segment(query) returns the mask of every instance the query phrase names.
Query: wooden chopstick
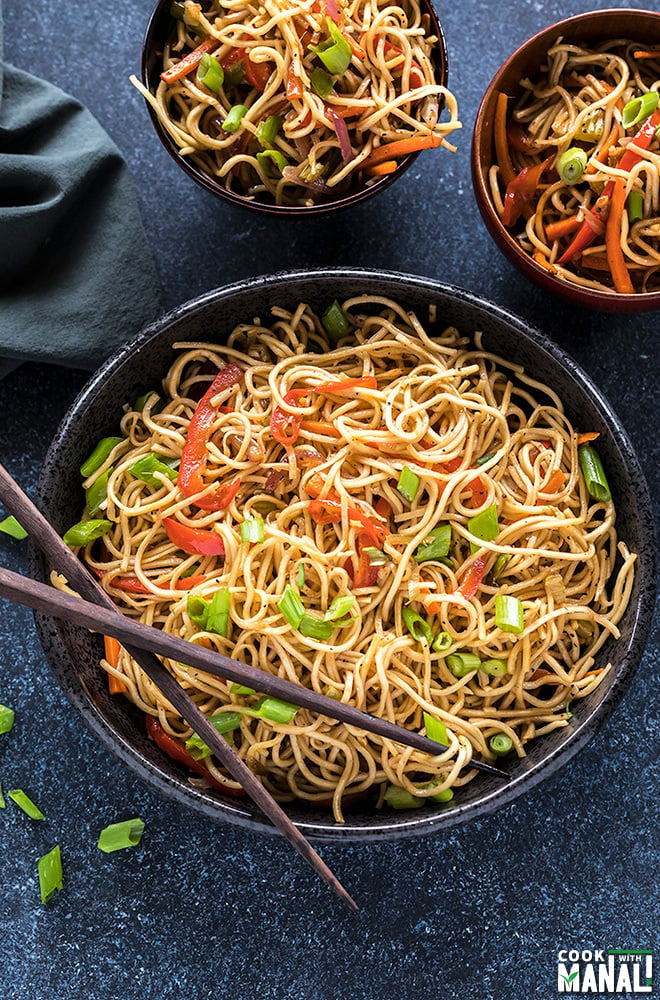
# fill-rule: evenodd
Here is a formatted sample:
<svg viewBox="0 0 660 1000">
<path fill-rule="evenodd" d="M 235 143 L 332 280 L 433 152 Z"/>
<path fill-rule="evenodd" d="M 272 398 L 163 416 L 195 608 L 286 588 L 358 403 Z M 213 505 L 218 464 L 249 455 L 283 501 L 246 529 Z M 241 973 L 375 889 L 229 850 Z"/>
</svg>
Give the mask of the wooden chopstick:
<svg viewBox="0 0 660 1000">
<path fill-rule="evenodd" d="M 248 665 L 169 633 L 118 614 L 115 607 L 108 610 L 7 570 L 0 569 L 0 596 L 96 632 L 116 638 L 125 648 L 138 647 L 236 683 L 250 687 L 258 691 L 378 735 L 436 755 L 445 751 L 446 747 L 415 732 L 404 729 L 388 721 L 370 715 L 352 706 L 337 701 L 295 683 Z M 471 761 L 469 766 L 508 778 L 506 773 L 482 761 Z"/>
<path fill-rule="evenodd" d="M 192 729 L 203 739 L 226 769 L 303 858 L 353 912 L 358 910 L 357 904 L 307 840 L 229 744 L 215 729 L 190 697 L 152 652 L 133 646 L 129 643 L 125 648 Z M 92 602 L 95 611 L 104 613 L 114 620 L 126 621 L 114 604 L 10 475 L 0 463 L 0 499 L 31 536 L 50 561 L 52 566 L 64 574 L 72 587 L 87 601 Z M 34 581 L 27 581 L 19 576 L 19 581 L 29 582 L 33 587 L 44 587 Z M 23 593 L 23 582 L 16 589 L 16 594 Z M 59 593 L 52 588 L 45 587 L 51 593 Z M 9 571 L 2 571 L 6 579 Z"/>
</svg>

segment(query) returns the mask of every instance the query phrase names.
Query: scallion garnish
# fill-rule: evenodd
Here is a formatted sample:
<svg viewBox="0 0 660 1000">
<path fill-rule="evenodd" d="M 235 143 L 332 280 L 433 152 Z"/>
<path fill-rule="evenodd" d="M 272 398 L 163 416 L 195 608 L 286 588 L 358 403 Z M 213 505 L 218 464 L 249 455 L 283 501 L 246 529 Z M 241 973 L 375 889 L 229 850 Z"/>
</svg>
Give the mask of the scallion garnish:
<svg viewBox="0 0 660 1000">
<path fill-rule="evenodd" d="M 22 526 L 14 516 L 11 515 L 0 522 L 0 531 L 12 537 L 17 540 L 24 540 L 28 535 L 28 533 Z"/>
<path fill-rule="evenodd" d="M 478 458 L 475 462 L 475 466 L 480 466 L 491 460 L 496 454 L 496 452 L 492 452 Z"/>
<path fill-rule="evenodd" d="M 0 705 L 0 734 L 4 734 L 10 732 L 13 727 L 15 716 L 15 711 L 8 707 L 9 706 Z"/>
<path fill-rule="evenodd" d="M 598 453 L 591 447 L 587 445 L 581 445 L 578 449 L 579 460 L 589 495 L 597 501 L 611 501 L 611 494 L 608 482 Z"/>
<path fill-rule="evenodd" d="M 624 106 L 621 117 L 623 127 L 627 130 L 639 124 L 647 118 L 655 111 L 658 106 L 659 100 L 659 95 L 657 91 L 651 90 L 631 100 Z"/>
<path fill-rule="evenodd" d="M 449 744 L 449 739 L 445 723 L 441 720 L 437 719 L 426 712 L 423 713 L 426 735 L 430 739 L 441 744 L 447 748 Z"/>
<path fill-rule="evenodd" d="M 502 733 L 497 733 L 490 738 L 489 742 L 489 746 L 492 752 L 498 756 L 503 756 L 509 753 L 513 746 L 513 741 L 509 735 Z"/>
<path fill-rule="evenodd" d="M 643 219 L 644 203 L 642 193 L 638 191 L 631 191 L 627 200 L 627 209 L 629 221 L 632 222 Z"/>
<path fill-rule="evenodd" d="M 289 723 L 293 720 L 300 707 L 273 697 L 265 696 L 260 701 L 255 712 L 250 713 L 277 723 Z"/>
<path fill-rule="evenodd" d="M 219 712 L 207 719 L 213 726 L 219 734 L 225 734 L 233 731 L 240 727 L 241 721 L 241 713 L 235 711 Z M 196 760 L 200 760 L 212 755 L 212 751 L 197 733 L 193 733 L 191 737 L 186 741 L 185 746 L 186 751 Z M 254 694 L 255 693 L 252 689 L 246 688 L 244 693 Z"/>
<path fill-rule="evenodd" d="M 208 613 L 209 604 L 204 598 L 199 595 L 193 594 L 188 594 L 186 609 L 190 619 L 205 632 Z"/>
<path fill-rule="evenodd" d="M 397 484 L 397 488 L 399 492 L 404 498 L 410 502 L 414 501 L 416 495 L 420 485 L 420 479 L 408 466 L 404 466 L 401 471 Z"/>
<path fill-rule="evenodd" d="M 322 324 L 331 339 L 336 342 L 346 335 L 350 329 L 350 324 L 346 314 L 336 299 L 323 313 L 321 317 Z"/>
<path fill-rule="evenodd" d="M 569 185 L 576 184 L 581 180 L 587 165 L 588 158 L 586 152 L 582 149 L 578 147 L 571 147 L 559 156 L 556 163 L 556 169 L 561 179 L 564 183 Z"/>
<path fill-rule="evenodd" d="M 6 803 L 2 788 L 2 784 L 0 781 L 0 809 L 5 809 L 6 807 Z"/>
<path fill-rule="evenodd" d="M 91 518 L 96 518 L 100 511 L 102 505 L 107 498 L 107 493 L 109 478 L 113 467 L 109 467 L 106 471 L 99 476 L 85 491 L 86 501 L 88 512 Z"/>
<path fill-rule="evenodd" d="M 208 53 L 204 53 L 201 58 L 197 73 L 198 80 L 213 92 L 218 93 L 222 87 L 224 80 L 224 71 L 220 63 Z"/>
<path fill-rule="evenodd" d="M 445 651 L 451 647 L 453 643 L 452 635 L 445 631 L 441 631 L 435 638 L 432 645 L 432 649 L 436 652 L 441 652 Z"/>
<path fill-rule="evenodd" d="M 408 631 L 416 641 L 430 645 L 433 640 L 433 633 L 431 628 L 427 621 L 410 607 L 403 607 L 402 614 L 403 621 Z"/>
<path fill-rule="evenodd" d="M 9 797 L 26 815 L 35 820 L 42 820 L 46 818 L 41 811 L 32 801 L 22 789 L 12 789 L 7 792 Z"/>
<path fill-rule="evenodd" d="M 421 544 L 417 548 L 414 554 L 414 559 L 417 563 L 444 558 L 448 555 L 451 542 L 451 536 L 452 532 L 451 525 L 448 523 L 439 526 L 432 530 Z"/>
<path fill-rule="evenodd" d="M 137 846 L 141 839 L 145 826 L 144 822 L 138 817 L 118 823 L 109 825 L 101 831 L 98 842 L 98 848 L 105 853 L 109 853 L 131 847 Z"/>
<path fill-rule="evenodd" d="M 71 527 L 63 536 L 63 541 L 68 545 L 74 547 L 84 546 L 106 534 L 112 528 L 112 524 L 109 520 L 99 519 L 80 521 Z"/>
<path fill-rule="evenodd" d="M 297 627 L 299 632 L 304 636 L 321 641 L 327 641 L 331 636 L 335 626 L 331 621 L 320 620 L 305 613 L 302 617 Z"/>
<path fill-rule="evenodd" d="M 491 658 L 481 662 L 479 670 L 491 676 L 502 676 L 506 675 L 508 668 L 507 661 L 496 658 Z"/>
<path fill-rule="evenodd" d="M 355 604 L 355 597 L 350 594 L 335 598 L 324 614 L 325 621 L 337 621 L 345 617 Z"/>
<path fill-rule="evenodd" d="M 452 800 L 454 796 L 454 792 L 451 788 L 447 788 L 430 796 L 430 798 L 436 801 L 441 802 L 447 802 Z"/>
<path fill-rule="evenodd" d="M 156 414 L 162 411 L 163 405 L 159 395 L 153 390 L 151 390 L 138 397 L 135 402 L 133 408 L 136 411 L 142 413 L 148 404 L 152 401 L 150 407 L 150 414 Z"/>
<path fill-rule="evenodd" d="M 257 160 L 266 174 L 270 176 L 277 176 L 281 175 L 284 169 L 289 163 L 287 159 L 281 151 L 274 149 L 266 149 L 256 153 Z"/>
<path fill-rule="evenodd" d="M 80 467 L 80 472 L 83 478 L 87 478 L 102 466 L 114 448 L 125 439 L 121 437 L 105 437 L 98 442 L 92 452 Z"/>
<path fill-rule="evenodd" d="M 445 661 L 451 673 L 456 677 L 460 678 L 479 669 L 481 664 L 480 658 L 476 654 L 466 653 L 455 653 L 447 656 Z"/>
<path fill-rule="evenodd" d="M 162 487 L 163 483 L 160 479 L 156 477 L 155 473 L 166 477 L 172 481 L 176 480 L 178 475 L 177 471 L 173 469 L 171 464 L 176 464 L 179 460 L 174 458 L 169 459 L 154 453 L 149 453 L 143 456 L 130 466 L 128 471 L 138 479 L 153 487 Z"/>
<path fill-rule="evenodd" d="M 378 566 L 385 565 L 389 562 L 389 558 L 383 551 L 373 546 L 366 546 L 362 551 L 367 555 L 371 566 Z"/>
<path fill-rule="evenodd" d="M 313 90 L 320 96 L 322 100 L 325 100 L 334 87 L 334 77 L 323 69 L 317 66 L 312 72 L 310 79 Z"/>
<path fill-rule="evenodd" d="M 389 785 L 384 796 L 384 802 L 391 807 L 398 810 L 406 809 L 419 808 L 424 805 L 424 799 L 411 794 L 408 790 L 395 785 Z"/>
<path fill-rule="evenodd" d="M 282 124 L 283 120 L 282 116 L 272 115 L 259 123 L 256 130 L 256 137 L 262 145 L 268 145 L 273 143 Z"/>
<path fill-rule="evenodd" d="M 298 564 L 297 577 L 297 581 L 299 590 L 303 589 L 305 582 L 305 567 L 302 562 Z"/>
<path fill-rule="evenodd" d="M 256 694 L 255 689 L 238 683 L 232 683 L 230 687 L 230 693 L 235 694 L 248 695 L 252 695 Z"/>
<path fill-rule="evenodd" d="M 230 602 L 230 592 L 229 588 L 219 588 L 214 593 L 209 605 L 206 620 L 206 631 L 220 635 L 226 638 L 228 634 Z"/>
<path fill-rule="evenodd" d="M 298 593 L 290 584 L 287 584 L 284 590 L 283 595 L 278 603 L 278 607 L 289 624 L 293 628 L 297 630 L 305 613 L 305 609 Z"/>
<path fill-rule="evenodd" d="M 221 127 L 225 132 L 236 132 L 240 128 L 242 120 L 248 109 L 245 105 L 233 105 L 230 109 Z"/>
<path fill-rule="evenodd" d="M 57 844 L 52 850 L 38 860 L 38 872 L 41 901 L 44 904 L 50 900 L 56 892 L 62 889 L 63 883 L 63 876 L 60 847 Z"/>
<path fill-rule="evenodd" d="M 524 611 L 522 603 L 517 597 L 510 595 L 504 595 L 500 594 L 495 597 L 495 624 L 503 631 L 519 634 L 524 630 Z"/>
<path fill-rule="evenodd" d="M 491 578 L 494 582 L 501 574 L 510 560 L 512 555 L 505 553 L 501 553 L 496 560 L 491 573 Z"/>
<path fill-rule="evenodd" d="M 240 528 L 241 542 L 250 545 L 258 544 L 264 541 L 264 519 L 260 517 L 246 519 L 242 522 Z"/>
<path fill-rule="evenodd" d="M 326 17 L 326 25 L 331 38 L 317 45 L 310 45 L 309 49 L 317 55 L 330 72 L 336 75 L 341 75 L 345 73 L 352 59 L 352 50 L 350 44 L 330 17 Z"/>
<path fill-rule="evenodd" d="M 497 506 L 493 504 L 474 517 L 469 519 L 467 523 L 467 528 L 470 533 L 476 537 L 484 541 L 491 541 L 495 539 L 499 533 L 499 527 L 497 511 Z M 470 547 L 472 552 L 478 551 L 479 547 L 476 543 L 471 542 Z"/>
</svg>

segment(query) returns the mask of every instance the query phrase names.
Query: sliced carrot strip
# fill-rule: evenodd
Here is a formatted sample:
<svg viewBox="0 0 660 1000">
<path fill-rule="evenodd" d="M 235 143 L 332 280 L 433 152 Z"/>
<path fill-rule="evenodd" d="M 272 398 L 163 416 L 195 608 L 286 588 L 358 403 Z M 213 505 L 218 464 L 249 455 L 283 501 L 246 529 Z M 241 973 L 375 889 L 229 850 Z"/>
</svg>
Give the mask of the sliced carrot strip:
<svg viewBox="0 0 660 1000">
<path fill-rule="evenodd" d="M 551 273 L 556 273 L 556 269 L 553 264 L 550 263 L 545 255 L 540 251 L 536 250 L 533 255 L 533 260 L 546 270 Z"/>
<path fill-rule="evenodd" d="M 413 137 L 384 144 L 373 151 L 362 163 L 362 168 L 366 170 L 377 164 L 429 148 L 436 148 L 444 143 L 443 137 L 436 134 L 425 136 Z"/>
<path fill-rule="evenodd" d="M 311 420 L 301 420 L 300 429 L 309 433 L 315 433 L 336 438 L 340 438 L 341 434 L 333 424 L 321 421 Z"/>
<path fill-rule="evenodd" d="M 398 165 L 395 160 L 388 160 L 370 167 L 366 172 L 373 176 L 382 176 L 390 174 L 396 171 Z"/>
<path fill-rule="evenodd" d="M 187 75 L 199 66 L 203 55 L 212 51 L 218 48 L 220 44 L 216 38 L 211 37 L 206 39 L 198 46 L 175 65 L 161 73 L 161 79 L 167 83 L 171 83 L 180 79 Z"/>
<path fill-rule="evenodd" d="M 578 434 L 576 438 L 576 442 L 578 446 L 585 443 L 595 440 L 600 436 L 599 432 L 587 432 Z"/>
<path fill-rule="evenodd" d="M 555 493 L 564 486 L 566 478 L 565 473 L 560 469 L 553 472 L 542 492 L 545 493 Z"/>
<path fill-rule="evenodd" d="M 105 658 L 111 667 L 116 669 L 118 665 L 120 649 L 120 643 L 114 637 L 104 636 Z M 112 674 L 108 674 L 109 693 L 112 695 L 127 692 L 126 685 L 119 679 Z"/>
<path fill-rule="evenodd" d="M 494 138 L 497 162 L 499 166 L 503 183 L 506 187 L 516 176 L 510 156 L 508 143 L 506 123 L 508 99 L 506 94 L 499 92 L 497 98 L 494 126 Z"/>
<path fill-rule="evenodd" d="M 576 231 L 582 225 L 577 214 L 567 218 L 561 219 L 556 222 L 548 224 L 545 228 L 545 233 L 549 242 L 553 242 Z"/>
<path fill-rule="evenodd" d="M 621 247 L 620 242 L 622 218 L 625 202 L 625 184 L 622 178 L 616 178 L 611 199 L 611 206 L 606 228 L 606 251 L 615 289 L 621 294 L 634 294 L 634 289 Z"/>
</svg>

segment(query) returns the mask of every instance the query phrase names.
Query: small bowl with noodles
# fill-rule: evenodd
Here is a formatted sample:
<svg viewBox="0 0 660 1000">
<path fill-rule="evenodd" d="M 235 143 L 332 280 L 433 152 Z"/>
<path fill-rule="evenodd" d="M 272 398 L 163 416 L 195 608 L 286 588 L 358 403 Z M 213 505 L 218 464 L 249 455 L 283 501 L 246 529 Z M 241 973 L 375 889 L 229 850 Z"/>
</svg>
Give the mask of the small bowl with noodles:
<svg viewBox="0 0 660 1000">
<path fill-rule="evenodd" d="M 554 24 L 524 43 L 502 66 L 489 85 L 478 112 L 472 140 L 472 178 L 477 202 L 486 226 L 503 253 L 534 282 L 576 304 L 599 311 L 638 312 L 660 308 L 660 14 L 646 10 L 615 9 L 585 13 Z"/>
<path fill-rule="evenodd" d="M 449 137 L 459 125 L 455 98 L 447 89 L 447 51 L 441 27 L 429 0 L 397 0 L 397 4 L 359 0 L 269 0 L 264 5 L 233 4 L 228 9 L 217 0 L 174 2 L 161 0 L 154 11 L 143 42 L 142 79 L 130 78 L 145 99 L 151 120 L 167 151 L 189 176 L 220 198 L 261 211 L 303 216 L 353 205 L 387 187 L 411 165 L 420 152 L 441 147 L 455 151 Z"/>
<path fill-rule="evenodd" d="M 620 698 L 639 660 L 650 625 L 655 585 L 653 524 L 647 488 L 625 431 L 594 385 L 560 349 L 508 312 L 470 293 L 413 275 L 333 269 L 260 277 L 209 293 L 159 320 L 102 366 L 74 404 L 53 440 L 41 475 L 37 503 L 124 613 L 436 739 L 448 748 L 435 758 L 170 660 L 165 664 L 307 836 L 338 841 L 392 838 L 444 829 L 497 809 L 557 770 L 584 746 Z M 124 651 L 81 629 L 38 616 L 40 635 L 56 676 L 97 737 L 152 786 L 205 815 L 272 832 L 221 765 Z M 30 566 L 34 578 L 62 583 L 34 548 Z M 509 782 L 473 770 L 476 759 L 506 769 Z"/>
</svg>

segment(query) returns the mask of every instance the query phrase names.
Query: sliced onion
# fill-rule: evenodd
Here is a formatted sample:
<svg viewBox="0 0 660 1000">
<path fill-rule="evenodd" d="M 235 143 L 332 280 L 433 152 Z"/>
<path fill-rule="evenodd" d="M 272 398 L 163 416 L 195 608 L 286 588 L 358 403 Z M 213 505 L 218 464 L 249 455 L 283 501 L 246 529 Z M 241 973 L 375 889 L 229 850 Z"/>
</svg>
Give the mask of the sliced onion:
<svg viewBox="0 0 660 1000">
<path fill-rule="evenodd" d="M 437 95 L 429 95 L 424 100 L 421 111 L 421 117 L 425 124 L 431 127 L 437 124 L 439 112 L 439 99 Z"/>
<path fill-rule="evenodd" d="M 294 144 L 301 159 L 301 161 L 306 159 L 311 148 L 312 143 L 309 136 L 303 136 L 301 137 L 294 138 Z"/>
<path fill-rule="evenodd" d="M 336 22 L 339 16 L 339 12 L 336 0 L 325 0 L 325 5 L 326 11 L 328 15 L 332 20 Z"/>
<path fill-rule="evenodd" d="M 323 461 L 323 457 L 314 446 L 302 446 L 294 449 L 294 452 L 297 462 L 302 465 L 311 464 L 317 464 Z"/>
<path fill-rule="evenodd" d="M 348 128 L 344 119 L 325 103 L 324 110 L 326 115 L 330 120 L 337 135 L 339 142 L 343 159 L 345 163 L 350 163 L 354 158 L 354 154 L 352 150 Z"/>
<path fill-rule="evenodd" d="M 272 495 L 275 491 L 280 482 L 284 479 L 284 472 L 279 469 L 271 469 L 268 474 L 265 484 L 261 492 Z"/>
<path fill-rule="evenodd" d="M 290 182 L 306 188 L 318 194 L 327 194 L 330 190 L 325 182 L 321 178 L 310 181 L 303 179 L 296 167 L 290 166 L 285 166 L 282 173 L 284 179 Z"/>
</svg>

